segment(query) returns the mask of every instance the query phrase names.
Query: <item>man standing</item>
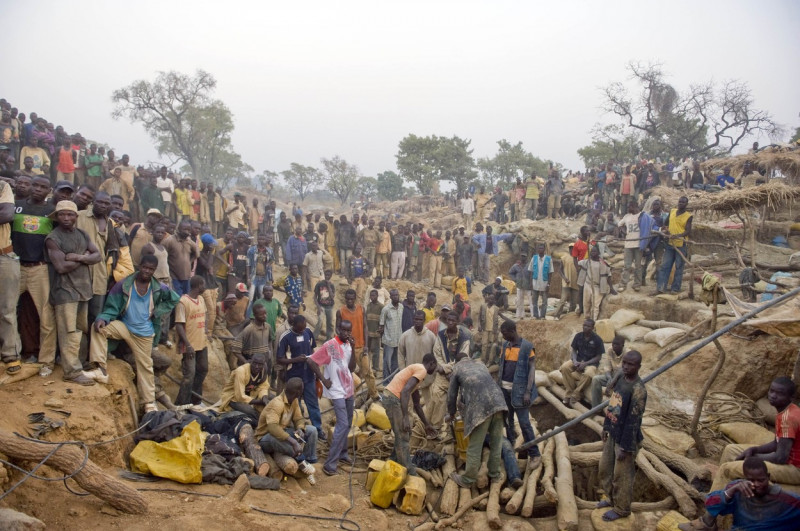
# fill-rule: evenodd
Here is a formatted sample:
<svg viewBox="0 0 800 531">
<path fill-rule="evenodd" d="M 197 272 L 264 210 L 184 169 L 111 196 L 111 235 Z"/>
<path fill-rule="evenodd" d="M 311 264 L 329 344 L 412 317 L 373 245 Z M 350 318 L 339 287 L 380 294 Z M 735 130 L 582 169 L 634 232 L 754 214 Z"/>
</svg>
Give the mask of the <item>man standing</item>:
<svg viewBox="0 0 800 531">
<path fill-rule="evenodd" d="M 333 337 L 333 330 L 334 318 L 333 309 L 335 298 L 335 285 L 331 281 L 332 271 L 328 270 L 324 272 L 324 278 L 316 283 L 314 287 L 314 300 L 316 308 L 317 322 L 314 333 L 317 338 L 321 330 L 323 314 L 325 318 L 326 341 Z"/>
<path fill-rule="evenodd" d="M 92 325 L 90 345 L 90 361 L 97 367 L 86 375 L 102 383 L 108 383 L 107 363 L 108 349 L 108 339 L 125 341 L 132 351 L 136 364 L 137 386 L 140 402 L 144 403 L 145 413 L 157 410 L 155 399 L 155 384 L 151 351 L 161 332 L 161 316 L 170 313 L 181 297 L 153 277 L 158 263 L 158 258 L 153 255 L 144 255 L 141 259 L 139 271 L 116 283 L 107 296 L 104 309 Z"/>
<path fill-rule="evenodd" d="M 390 304 L 386 304 L 381 311 L 379 322 L 378 334 L 382 336 L 383 354 L 384 352 L 383 365 L 383 375 L 385 383 L 388 383 L 390 377 L 398 368 L 398 358 L 397 354 L 400 337 L 402 333 L 402 327 L 403 307 L 400 303 L 398 290 L 393 288 L 390 292 Z"/>
<path fill-rule="evenodd" d="M 484 302 L 479 309 L 478 328 L 478 335 L 481 339 L 481 361 L 488 367 L 495 364 L 495 346 L 497 338 L 499 312 L 498 308 L 495 304 L 495 297 L 494 292 L 484 292 Z"/>
<path fill-rule="evenodd" d="M 50 283 L 45 255 L 45 238 L 53 230 L 54 224 L 50 216 L 55 208 L 45 200 L 51 189 L 48 177 L 38 176 L 32 180 L 30 197 L 16 201 L 16 207 L 11 235 L 13 250 L 19 258 L 19 286 L 18 295 L 22 295 L 25 291 L 29 293 L 38 314 L 39 342 L 40 346 L 38 360 L 42 365 L 39 376 L 46 377 L 52 374 L 56 351 L 56 334 L 54 309 L 50 301 Z M 3 282 L 13 282 L 12 278 L 6 276 L 7 270 L 3 270 Z M 14 335 L 3 335 L 4 343 L 10 342 Z M 0 255 L 0 267 L 5 266 L 4 258 Z M 9 185 L 2 183 L 3 190 L 11 190 Z M 0 225 L 1 237 L 6 225 Z M 11 290 L 11 286 L 6 285 L 6 290 Z M 4 205 L 0 204 L 0 215 Z M 16 325 L 16 311 L 14 311 L 15 321 Z"/>
<path fill-rule="evenodd" d="M 476 234 L 473 235 L 472 242 L 477 245 L 478 259 L 478 271 L 475 272 L 475 276 L 480 278 L 484 283 L 488 283 L 490 267 L 490 257 L 499 255 L 499 243 L 510 239 L 514 236 L 509 233 L 505 233 L 497 235 L 493 235 L 491 226 L 486 226 L 486 232 L 483 232 L 483 226 L 479 221 L 476 225 Z"/>
<path fill-rule="evenodd" d="M 602 402 L 602 388 L 608 386 L 621 367 L 625 340 L 622 336 L 616 335 L 612 341 L 612 349 L 605 355 L 601 361 L 601 373 L 596 375 L 592 378 L 590 390 L 591 390 L 591 404 L 593 408 Z"/>
<path fill-rule="evenodd" d="M 531 403 L 538 397 L 535 384 L 535 353 L 533 344 L 519 336 L 516 325 L 513 321 L 505 320 L 500 327 L 500 331 L 505 341 L 503 345 L 499 363 L 499 382 L 508 412 L 506 419 L 506 430 L 507 438 L 511 441 L 515 441 L 517 436 L 514 426 L 514 415 L 516 415 L 522 432 L 523 438 L 526 443 L 534 439 L 535 435 L 529 416 Z M 540 465 L 541 455 L 537 446 L 533 445 L 528 450 L 529 463 L 528 467 L 533 470 Z"/>
<path fill-rule="evenodd" d="M 412 327 L 402 333 L 398 346 L 398 350 L 399 366 L 401 369 L 413 364 L 421 362 L 424 355 L 432 352 L 436 341 L 436 335 L 424 326 L 425 313 L 418 309 L 414 314 Z"/>
<path fill-rule="evenodd" d="M 389 418 L 394 438 L 394 445 L 390 459 L 407 468 L 409 475 L 416 475 L 416 467 L 411 463 L 409 443 L 412 424 L 408 411 L 409 399 L 413 404 L 414 410 L 425 427 L 426 434 L 431 437 L 436 436 L 436 430 L 427 419 L 420 402 L 419 387 L 426 377 L 436 371 L 437 365 L 435 357 L 429 353 L 424 356 L 421 364 L 412 364 L 399 371 L 386 386 L 382 396 L 382 402 Z"/>
<path fill-rule="evenodd" d="M 688 257 L 688 246 L 687 239 L 691 236 L 693 215 L 687 211 L 688 199 L 685 195 L 678 200 L 678 207 L 671 210 L 661 231 L 669 236 L 659 272 L 656 291 L 653 295 L 665 293 L 667 289 L 667 283 L 674 264 L 674 274 L 671 286 L 671 291 L 674 295 L 680 292 L 685 261 Z"/>
<path fill-rule="evenodd" d="M 639 292 L 641 285 L 642 272 L 641 269 L 642 263 L 641 244 L 644 239 L 645 243 L 647 239 L 642 237 L 640 221 L 643 216 L 647 216 L 645 212 L 638 213 L 638 205 L 634 200 L 627 202 L 627 213 L 619 222 L 619 227 L 625 227 L 626 231 L 624 246 L 624 269 L 622 275 L 622 282 L 620 291 L 624 290 L 630 280 L 631 270 L 633 273 L 633 290 Z"/>
<path fill-rule="evenodd" d="M 629 351 L 622 358 L 622 375 L 613 384 L 613 391 L 606 410 L 602 438 L 604 442 L 603 450 L 599 465 L 599 476 L 605 495 L 598 504 L 597 508 L 612 507 L 602 517 L 604 521 L 613 521 L 630 515 L 636 466 L 635 460 L 642 441 L 641 424 L 647 401 L 647 389 L 638 374 L 641 364 L 641 354 L 637 351 Z"/>
<path fill-rule="evenodd" d="M 172 283 L 173 290 L 180 296 L 189 292 L 189 282 L 191 275 L 192 263 L 198 255 L 197 246 L 189 237 L 189 233 L 191 226 L 191 221 L 187 218 L 181 220 L 177 227 L 175 234 L 163 240 L 163 245 L 168 254 L 168 261 Z"/>
<path fill-rule="evenodd" d="M 547 312 L 547 307 L 550 277 L 552 272 L 552 260 L 551 256 L 545 254 L 545 243 L 538 243 L 536 247 L 536 253 L 531 260 L 528 267 L 532 278 L 532 308 L 533 318 L 540 320 L 544 320 Z M 541 297 L 541 307 L 538 302 Z"/>
<path fill-rule="evenodd" d="M 586 317 L 593 319 L 598 319 L 600 314 L 601 305 L 604 298 L 608 293 L 616 294 L 610 283 L 611 275 L 611 268 L 605 261 L 600 258 L 599 248 L 595 246 L 591 249 L 588 260 L 583 260 L 579 262 L 579 285 L 583 280 L 583 305 Z"/>
<path fill-rule="evenodd" d="M 414 290 L 408 290 L 406 298 L 402 301 L 403 311 L 401 327 L 401 331 L 404 332 L 413 326 L 414 315 L 417 310 Z"/>
<path fill-rule="evenodd" d="M 380 232 L 375 227 L 375 220 L 370 218 L 368 222 L 368 226 L 359 232 L 358 239 L 363 249 L 363 254 L 368 263 L 374 265 L 375 263 L 377 246 L 381 236 Z"/>
<path fill-rule="evenodd" d="M 179 303 L 175 309 L 175 327 L 178 338 L 178 351 L 182 353 L 182 381 L 175 401 L 175 405 L 194 404 L 201 404 L 199 396 L 202 396 L 203 383 L 208 371 L 208 361 L 206 323 L 206 306 L 202 295 L 205 290 L 205 283 L 203 277 L 195 276 L 190 279 L 190 290 L 180 298 Z"/>
<path fill-rule="evenodd" d="M 456 252 L 456 241 L 452 236 L 451 231 L 445 231 L 445 239 L 443 247 L 443 255 L 444 259 L 443 272 L 443 276 L 453 276 L 456 272 L 455 260 Z"/>
<path fill-rule="evenodd" d="M 518 319 L 524 318 L 525 312 L 526 298 L 530 307 L 531 315 L 534 318 L 536 314 L 533 304 L 533 300 L 531 296 L 531 275 L 526 265 L 529 262 L 527 253 L 522 253 L 517 261 L 512 266 L 509 271 L 509 275 L 515 282 L 517 292 L 515 317 Z"/>
<path fill-rule="evenodd" d="M 93 189 L 97 190 L 103 180 L 102 175 L 103 156 L 97 152 L 97 145 L 93 143 L 90 146 L 89 152 L 85 155 L 84 160 L 86 175 L 86 183 L 93 187 Z"/>
<path fill-rule="evenodd" d="M 458 402 L 463 403 L 462 414 L 464 422 L 464 436 L 469 438 L 465 472 L 460 475 L 453 471 L 449 477 L 462 488 L 471 488 L 476 481 L 481 462 L 481 457 L 485 439 L 488 434 L 489 444 L 488 475 L 494 481 L 500 480 L 502 473 L 501 453 L 503 434 L 504 416 L 508 410 L 501 391 L 484 364 L 470 358 L 460 351 L 455 358 L 456 363 L 451 374 L 447 401 L 448 415 L 444 420 L 446 424 L 455 417 Z"/>
<path fill-rule="evenodd" d="M 285 379 L 288 388 L 290 379 L 298 378 L 303 385 L 302 395 L 312 424 L 316 429 L 320 440 L 328 440 L 322 429 L 321 417 L 316 390 L 316 377 L 306 362 L 316 348 L 316 342 L 311 330 L 307 328 L 305 316 L 298 315 L 293 318 L 290 330 L 280 339 L 276 359 L 277 364 L 285 368 Z"/>
<path fill-rule="evenodd" d="M 396 231 L 391 238 L 391 274 L 390 278 L 396 280 L 402 278 L 405 266 L 406 254 L 408 246 L 408 238 L 405 232 L 405 227 L 402 225 L 398 225 Z"/>
<path fill-rule="evenodd" d="M 173 195 L 175 188 L 173 179 L 168 175 L 168 171 L 166 167 L 162 166 L 159 171 L 156 181 L 156 185 L 160 192 L 164 206 L 164 215 L 175 222 L 175 210 L 173 202 Z M 219 235 L 216 231 L 215 235 Z"/>
<path fill-rule="evenodd" d="M 336 312 L 336 328 L 339 329 L 342 322 L 348 320 L 351 324 L 350 336 L 353 340 L 353 354 L 358 365 L 361 378 L 366 382 L 370 398 L 377 398 L 377 392 L 374 375 L 372 371 L 370 353 L 366 350 L 368 325 L 366 312 L 363 306 L 356 303 L 357 297 L 355 290 L 349 288 L 345 293 L 345 305 Z"/>
<path fill-rule="evenodd" d="M 465 192 L 464 196 L 461 200 L 462 221 L 465 227 L 472 227 L 472 222 L 475 210 L 475 205 L 474 201 L 470 196 L 468 192 Z"/>
<path fill-rule="evenodd" d="M 544 183 L 533 171 L 525 183 L 526 188 L 525 199 L 528 203 L 528 218 L 531 219 L 536 220 L 538 213 L 538 204 L 542 187 Z"/>
<path fill-rule="evenodd" d="M 441 238 L 441 231 L 438 231 L 434 237 L 427 239 L 426 245 L 431 254 L 430 258 L 428 276 L 434 289 L 441 289 L 442 269 L 444 254 L 444 242 Z"/>
<path fill-rule="evenodd" d="M 325 252 L 319 248 L 317 242 L 313 241 L 308 242 L 308 251 L 304 256 L 301 269 L 304 282 L 307 286 L 314 286 L 324 278 L 324 274 L 325 268 L 323 258 Z"/>
<path fill-rule="evenodd" d="M 338 235 L 338 239 L 339 259 L 341 267 L 341 274 L 345 277 L 349 276 L 350 257 L 352 256 L 352 250 L 356 242 L 357 236 L 356 227 L 349 221 L 345 215 L 340 216 L 340 223 Z"/>
<path fill-rule="evenodd" d="M 376 275 L 382 277 L 390 274 L 390 262 L 389 258 L 392 251 L 392 240 L 390 231 L 388 231 L 384 221 L 380 221 L 379 224 L 379 238 L 376 250 Z"/>
<path fill-rule="evenodd" d="M 435 320 L 436 316 L 435 308 L 437 299 L 435 292 L 428 292 L 426 299 L 425 306 L 420 310 L 424 312 L 425 319 L 424 321 L 426 325 L 429 321 Z"/>
<path fill-rule="evenodd" d="M 368 284 L 368 279 L 371 273 L 372 263 L 362 256 L 361 244 L 356 244 L 351 257 L 349 270 L 351 275 L 348 279 L 349 284 L 356 290 L 356 294 L 357 300 L 364 300 Z"/>
<path fill-rule="evenodd" d="M 351 373 L 356 369 L 356 358 L 353 352 L 354 341 L 350 334 L 353 326 L 349 320 L 343 320 L 339 323 L 337 336 L 325 342 L 307 361 L 311 370 L 324 385 L 323 396 L 331 401 L 337 419 L 327 458 L 322 471 L 329 476 L 336 475 L 339 461 L 352 466 L 354 462 L 347 452 L 347 437 L 352 424 L 354 405 L 354 384 Z M 325 367 L 324 374 L 320 369 L 320 365 Z"/>
<path fill-rule="evenodd" d="M 554 219 L 560 216 L 561 200 L 564 188 L 564 184 L 557 170 L 552 169 L 546 183 L 547 204 L 548 216 Z"/>
<path fill-rule="evenodd" d="M 379 331 L 379 326 L 380 317 L 384 305 L 378 301 L 378 289 L 371 289 L 369 292 L 369 300 L 365 307 L 367 327 L 367 350 L 371 360 L 371 365 L 374 371 L 381 372 L 381 335 Z"/>
<path fill-rule="evenodd" d="M 272 268 L 274 261 L 274 256 L 273 251 L 269 244 L 271 237 L 271 233 L 259 232 L 256 245 L 251 245 L 247 252 L 248 266 L 250 276 L 249 281 L 250 285 L 249 290 L 249 295 L 251 302 L 251 308 L 248 314 L 252 315 L 252 304 L 258 297 L 263 292 L 263 288 L 267 285 L 271 285 L 273 281 L 273 272 Z"/>
<path fill-rule="evenodd" d="M 99 191 L 103 191 L 110 195 L 119 195 L 123 200 L 123 209 L 129 209 L 129 203 L 133 200 L 135 193 L 133 185 L 127 181 L 123 179 L 121 166 L 117 166 L 113 171 L 112 176 L 104 181 L 99 187 Z"/>
<path fill-rule="evenodd" d="M 267 321 L 267 311 L 265 306 L 256 304 L 253 308 L 253 319 L 239 332 L 231 343 L 230 352 L 240 366 L 250 362 L 255 355 L 263 355 L 266 362 L 267 374 L 272 373 L 274 356 L 272 349 L 275 339 L 273 330 Z"/>
<path fill-rule="evenodd" d="M 165 205 L 160 191 L 157 186 L 157 177 L 153 174 L 147 174 L 145 186 L 140 188 L 140 197 L 142 212 L 148 212 L 154 209 L 163 214 L 165 210 Z"/>
<path fill-rule="evenodd" d="M 571 406 L 575 401 L 579 401 L 583 390 L 591 381 L 595 375 L 604 351 L 604 345 L 602 340 L 594 331 L 595 320 L 589 318 L 583 322 L 583 331 L 575 335 L 571 344 L 571 358 L 561 365 L 559 370 L 562 374 L 567 393 L 563 401 L 566 405 Z"/>
<path fill-rule="evenodd" d="M 102 311 L 105 303 L 105 296 L 108 291 L 108 268 L 106 262 L 107 250 L 112 249 L 118 249 L 119 245 L 111 223 L 109 223 L 108 215 L 110 208 L 110 198 L 105 192 L 99 191 L 95 196 L 91 210 L 84 210 L 79 212 L 76 226 L 85 233 L 100 252 L 101 260 L 90 268 L 90 272 L 92 288 L 92 297 L 88 305 L 88 322 L 93 322 Z"/>
<path fill-rule="evenodd" d="M 303 265 L 304 259 L 308 251 L 307 243 L 302 235 L 302 230 L 299 226 L 294 228 L 294 234 L 289 237 L 285 247 L 285 258 L 286 266 L 290 267 L 295 264 L 299 268 Z"/>
<path fill-rule="evenodd" d="M 72 201 L 60 201 L 55 209 L 58 226 L 46 236 L 45 243 L 47 260 L 50 264 L 50 301 L 54 308 L 58 341 L 64 372 L 64 380 L 83 385 L 94 385 L 93 378 L 83 373 L 79 356 L 80 342 L 87 328 L 88 301 L 92 298 L 92 290 L 90 266 L 101 261 L 101 254 L 86 234 L 76 226 L 78 214 L 77 207 Z M 4 336 L 4 340 L 16 336 L 16 329 L 13 334 Z"/>
</svg>

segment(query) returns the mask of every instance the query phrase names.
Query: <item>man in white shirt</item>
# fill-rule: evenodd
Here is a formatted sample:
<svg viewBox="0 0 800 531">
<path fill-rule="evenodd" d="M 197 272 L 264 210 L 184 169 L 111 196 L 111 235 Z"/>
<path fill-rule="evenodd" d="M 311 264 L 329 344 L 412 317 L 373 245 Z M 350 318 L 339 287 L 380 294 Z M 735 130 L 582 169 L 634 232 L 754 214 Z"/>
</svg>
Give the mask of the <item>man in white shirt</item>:
<svg viewBox="0 0 800 531">
<path fill-rule="evenodd" d="M 472 227 L 472 221 L 475 210 L 475 205 L 474 201 L 470 196 L 468 192 L 465 192 L 465 196 L 461 200 L 461 206 L 463 218 L 463 223 L 468 229 Z"/>
<path fill-rule="evenodd" d="M 174 182 L 168 175 L 167 167 L 162 166 L 157 177 L 156 185 L 161 194 L 165 210 L 164 215 L 170 219 L 175 221 L 175 212 L 174 205 L 172 201 L 174 190 Z"/>
<path fill-rule="evenodd" d="M 640 240 L 641 236 L 639 223 L 640 215 L 638 206 L 635 200 L 628 203 L 627 214 L 617 223 L 621 227 L 625 227 L 627 232 L 624 245 L 624 269 L 622 274 L 621 285 L 619 291 L 623 291 L 626 288 L 630 278 L 631 271 L 633 271 L 633 290 L 639 292 L 641 285 L 642 253 L 640 247 Z"/>
</svg>

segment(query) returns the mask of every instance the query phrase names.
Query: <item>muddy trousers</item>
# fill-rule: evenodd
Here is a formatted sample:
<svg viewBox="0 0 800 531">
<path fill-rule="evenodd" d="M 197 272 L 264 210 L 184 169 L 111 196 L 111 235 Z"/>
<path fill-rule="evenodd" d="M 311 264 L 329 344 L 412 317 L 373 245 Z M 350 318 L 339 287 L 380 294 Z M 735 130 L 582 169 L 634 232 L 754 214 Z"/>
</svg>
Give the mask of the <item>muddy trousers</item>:
<svg viewBox="0 0 800 531">
<path fill-rule="evenodd" d="M 26 291 L 30 294 L 39 317 L 39 340 L 40 348 L 38 361 L 52 368 L 54 364 L 57 338 L 54 307 L 49 303 L 50 285 L 48 273 L 48 266 L 44 264 L 32 266 L 22 266 L 20 270 L 19 293 L 20 295 Z"/>
<path fill-rule="evenodd" d="M 63 303 L 54 307 L 58 342 L 61 358 L 61 363 L 64 373 L 64 379 L 70 379 L 79 375 L 83 368 L 79 358 L 79 353 L 81 340 L 88 327 L 87 317 L 88 313 L 88 301 Z"/>
<path fill-rule="evenodd" d="M 149 404 L 155 401 L 155 387 L 152 355 L 153 341 L 153 336 L 139 336 L 132 333 L 122 321 L 112 321 L 98 331 L 93 325 L 91 329 L 90 352 L 90 361 L 106 368 L 108 351 L 108 339 L 125 341 L 132 351 L 136 364 L 137 388 L 140 402 Z"/>
<path fill-rule="evenodd" d="M 202 396 L 203 386 L 204 381 L 208 372 L 208 350 L 205 348 L 195 352 L 194 356 L 190 357 L 183 353 L 182 364 L 181 362 L 182 379 L 178 393 L 175 402 L 176 405 L 194 404 L 200 404 L 202 399 L 192 394 L 193 392 Z"/>
<path fill-rule="evenodd" d="M 504 423 L 504 412 L 497 412 L 479 424 L 470 432 L 466 458 L 466 467 L 462 477 L 463 482 L 471 485 L 476 481 L 481 462 L 484 442 L 488 434 L 489 445 L 488 474 L 492 480 L 500 478 L 502 473 L 502 447 Z"/>
<path fill-rule="evenodd" d="M 403 430 L 403 417 L 400 399 L 386 389 L 381 396 L 381 400 L 390 421 L 391 427 L 394 437 L 394 444 L 390 459 L 407 468 L 409 475 L 416 475 L 416 468 L 412 463 L 410 457 L 410 433 Z"/>
<path fill-rule="evenodd" d="M 630 454 L 622 461 L 617 460 L 616 453 L 618 446 L 610 435 L 604 443 L 599 466 L 599 477 L 601 485 L 615 512 L 622 517 L 630 516 L 631 512 L 631 506 L 633 494 L 634 479 L 636 470 L 635 461 L 638 451 Z"/>
<path fill-rule="evenodd" d="M 740 479 L 744 478 L 742 466 L 743 460 L 735 461 L 736 457 L 742 452 L 754 445 L 733 444 L 725 446 L 720 459 L 720 466 L 711 486 L 711 492 L 725 488 L 727 484 L 736 479 Z M 769 462 L 765 462 L 772 482 L 793 485 L 800 485 L 800 468 L 789 464 L 782 465 Z"/>
<path fill-rule="evenodd" d="M 389 273 L 389 253 L 377 253 L 375 266 L 376 272 L 376 276 L 380 276 L 385 279 Z"/>
<path fill-rule="evenodd" d="M 599 319 L 601 305 L 604 297 L 598 285 L 591 285 L 587 283 L 584 285 L 583 296 L 583 309 L 585 318 L 595 320 Z"/>
<path fill-rule="evenodd" d="M 0 354 L 4 363 L 20 360 L 20 340 L 17 325 L 17 305 L 19 297 L 20 269 L 19 260 L 9 255 L 0 255 L 0 276 L 3 280 L 6 289 L 0 291 L 0 344 Z"/>
</svg>

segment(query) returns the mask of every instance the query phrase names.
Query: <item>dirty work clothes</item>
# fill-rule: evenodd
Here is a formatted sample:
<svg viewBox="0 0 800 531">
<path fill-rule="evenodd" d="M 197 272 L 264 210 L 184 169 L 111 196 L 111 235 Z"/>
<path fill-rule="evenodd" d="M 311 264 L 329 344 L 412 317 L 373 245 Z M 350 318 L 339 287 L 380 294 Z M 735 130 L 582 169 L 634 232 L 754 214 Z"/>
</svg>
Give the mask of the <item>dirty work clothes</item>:
<svg viewBox="0 0 800 531">
<path fill-rule="evenodd" d="M 137 387 L 140 402 L 147 404 L 155 402 L 155 385 L 153 367 L 153 360 L 151 354 L 154 335 L 138 336 L 132 333 L 122 321 L 115 320 L 107 323 L 99 332 L 93 325 L 91 329 L 90 350 L 90 361 L 106 368 L 107 363 L 108 339 L 125 341 L 132 351 L 136 363 Z"/>
<path fill-rule="evenodd" d="M 736 491 L 730 499 L 721 489 L 710 493 L 707 497 L 705 503 L 706 510 L 713 517 L 729 514 L 733 514 L 733 529 L 741 529 L 751 531 L 791 531 L 797 529 L 797 524 L 800 519 L 800 496 L 782 489 L 779 485 L 771 484 L 768 492 L 765 496 L 748 498 Z M 726 487 L 726 490 L 734 485 L 737 481 Z"/>
<path fill-rule="evenodd" d="M 622 461 L 617 460 L 616 451 L 619 446 L 610 435 L 604 444 L 599 465 L 599 473 L 601 485 L 615 512 L 622 517 L 626 517 L 631 514 L 631 507 L 635 474 L 636 470 L 635 461 L 638 450 L 630 454 Z"/>
<path fill-rule="evenodd" d="M 81 373 L 83 367 L 79 359 L 79 350 L 81 340 L 88 327 L 88 301 L 62 303 L 54 307 L 58 344 L 61 356 L 61 362 L 64 373 L 64 379 L 68 380 L 77 376 Z"/>
<path fill-rule="evenodd" d="M 667 283 L 674 264 L 674 269 L 673 280 L 669 289 L 674 293 L 678 293 L 681 288 L 685 260 L 680 253 L 686 254 L 686 246 L 677 248 L 667 244 L 664 249 L 661 266 L 658 272 L 657 281 L 657 288 L 659 292 L 667 292 Z"/>
<path fill-rule="evenodd" d="M 559 369 L 563 377 L 564 385 L 567 391 L 567 397 L 572 398 L 576 400 L 580 400 L 584 389 L 592 380 L 596 374 L 597 366 L 589 366 L 585 367 L 583 373 L 576 370 L 571 360 L 567 360 Z"/>
<path fill-rule="evenodd" d="M 725 445 L 725 447 L 720 458 L 720 466 L 711 486 L 711 491 L 722 490 L 731 480 L 744 478 L 742 466 L 744 460 L 735 460 L 739 454 L 754 445 L 738 444 Z M 770 476 L 771 482 L 794 485 L 800 485 L 800 468 L 790 464 L 777 464 L 765 461 Z"/>
<path fill-rule="evenodd" d="M 488 435 L 489 444 L 488 475 L 493 481 L 501 477 L 502 450 L 504 415 L 502 411 L 493 414 L 475 427 L 471 433 L 467 450 L 465 471 L 462 475 L 463 482 L 471 485 L 476 481 L 481 462 L 484 441 Z"/>
<path fill-rule="evenodd" d="M 464 404 L 462 411 L 464 422 L 464 435 L 468 437 L 477 426 L 499 412 L 507 412 L 507 407 L 500 389 L 484 364 L 466 357 L 454 365 L 450 378 L 450 385 L 448 393 L 448 410 L 451 415 L 455 413 L 460 390 L 460 402 Z M 502 436 L 503 419 L 501 414 L 500 419 L 500 435 Z M 481 444 L 485 434 L 475 437 Z M 498 460 L 500 450 L 498 440 Z"/>
<path fill-rule="evenodd" d="M 410 457 L 410 433 L 403 430 L 403 417 L 400 399 L 391 392 L 386 389 L 381 396 L 381 400 L 390 422 L 394 438 L 394 443 L 390 459 L 407 468 L 409 475 L 416 475 L 416 468 L 412 463 Z"/>
<path fill-rule="evenodd" d="M 197 395 L 202 396 L 203 388 L 203 383 L 208 372 L 208 352 L 206 347 L 201 350 L 196 351 L 191 358 L 184 354 L 181 363 L 182 379 L 177 397 L 175 401 L 175 405 L 194 404 L 200 404 L 201 400 Z"/>
<path fill-rule="evenodd" d="M 277 453 L 287 455 L 294 458 L 297 462 L 306 461 L 310 463 L 317 462 L 316 448 L 317 444 L 318 434 L 315 428 L 310 425 L 300 429 L 304 434 L 305 444 L 298 440 L 293 429 L 285 429 L 287 434 L 287 438 L 283 440 L 276 439 L 273 435 L 268 433 L 260 439 L 259 444 L 263 452 L 271 455 Z M 299 456 L 294 457 L 294 452 L 291 445 L 288 441 L 289 436 L 298 441 L 303 450 Z"/>
</svg>

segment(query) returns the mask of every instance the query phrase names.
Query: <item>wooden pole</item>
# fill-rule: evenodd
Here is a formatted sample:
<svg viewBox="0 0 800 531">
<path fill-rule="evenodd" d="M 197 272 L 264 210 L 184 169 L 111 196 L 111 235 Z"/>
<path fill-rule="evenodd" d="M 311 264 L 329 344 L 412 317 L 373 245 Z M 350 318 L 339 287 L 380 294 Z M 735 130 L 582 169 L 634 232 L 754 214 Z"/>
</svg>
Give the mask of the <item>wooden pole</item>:
<svg viewBox="0 0 800 531">
<path fill-rule="evenodd" d="M 543 466 L 538 466 L 530 475 L 527 481 L 525 496 L 522 506 L 521 515 L 527 518 L 532 515 L 537 491 L 536 485 L 543 471 Z"/>
<path fill-rule="evenodd" d="M 557 516 L 558 526 L 560 530 L 574 531 L 578 530 L 578 512 L 574 494 L 572 467 L 569 458 L 569 448 L 566 436 L 563 432 L 555 435 L 555 452 L 557 472 L 557 476 L 555 482 L 555 486 L 559 499 L 557 509 Z"/>
<path fill-rule="evenodd" d="M 551 438 L 545 445 L 542 455 L 543 474 L 542 481 L 542 485 L 544 490 L 545 498 L 552 503 L 558 503 L 558 496 L 553 483 L 553 479 L 555 474 L 554 459 L 554 443 Z"/>
<path fill-rule="evenodd" d="M 499 514 L 500 505 L 499 500 L 500 491 L 504 482 L 504 477 L 493 479 L 490 486 L 488 502 L 486 512 L 487 519 L 489 526 L 493 529 L 501 529 L 503 526 Z"/>
<path fill-rule="evenodd" d="M 466 512 L 472 507 L 481 501 L 489 497 L 489 492 L 486 492 L 472 499 L 470 505 L 461 508 L 452 516 L 448 518 L 442 519 L 435 525 L 434 529 L 440 530 L 457 522 L 461 517 Z M 450 483 L 453 483 L 451 479 Z"/>
<path fill-rule="evenodd" d="M 67 475 L 75 473 L 72 478 L 83 489 L 106 502 L 116 509 L 129 514 L 145 514 L 148 510 L 148 504 L 140 493 L 107 474 L 98 466 L 89 459 L 80 471 L 74 473 L 84 461 L 85 453 L 74 445 L 65 445 L 54 452 L 46 462 L 47 466 L 54 468 Z M 29 461 L 43 461 L 54 448 L 52 444 L 39 443 L 24 439 L 4 430 L 0 430 L 0 451 L 11 458 Z"/>
</svg>

